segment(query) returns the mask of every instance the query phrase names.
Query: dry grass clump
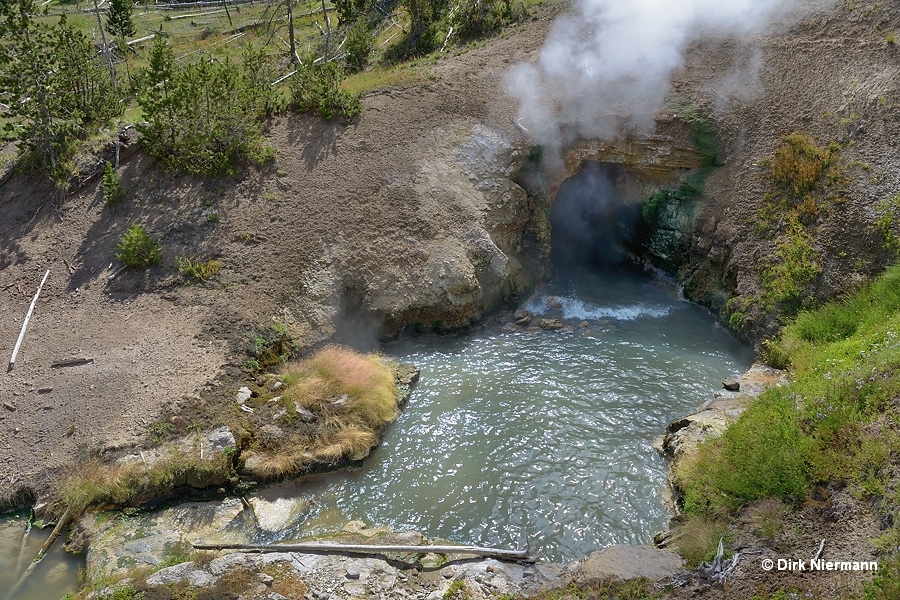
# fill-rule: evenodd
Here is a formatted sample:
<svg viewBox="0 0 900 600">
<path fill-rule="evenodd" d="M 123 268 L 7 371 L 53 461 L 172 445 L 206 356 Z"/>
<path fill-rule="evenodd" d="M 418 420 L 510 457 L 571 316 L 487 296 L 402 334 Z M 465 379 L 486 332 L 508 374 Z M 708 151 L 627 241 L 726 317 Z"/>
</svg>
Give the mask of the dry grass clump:
<svg viewBox="0 0 900 600">
<path fill-rule="evenodd" d="M 232 473 L 231 458 L 223 452 L 204 460 L 187 452 L 173 452 L 169 457 L 148 467 L 136 462 L 122 464 L 104 465 L 98 460 L 89 461 L 81 465 L 62 481 L 59 492 L 60 498 L 54 510 L 61 514 L 67 510 L 77 515 L 94 505 L 124 506 L 146 495 L 157 494 L 189 482 L 218 481 L 227 480 Z"/>
<path fill-rule="evenodd" d="M 255 449 L 248 452 L 244 470 L 253 476 L 265 480 L 277 479 L 297 474 L 306 466 L 308 453 L 305 446 L 289 442 L 273 448 L 265 449 Z"/>
<path fill-rule="evenodd" d="M 363 355 L 346 348 L 335 346 L 327 346 L 308 359 L 299 363 L 296 368 L 289 369 L 287 381 L 296 376 L 296 383 L 290 385 L 284 395 L 285 399 L 292 400 L 307 408 L 314 410 L 323 408 L 340 416 L 344 423 L 362 424 L 372 428 L 380 428 L 397 417 L 396 397 L 397 391 L 393 373 L 378 356 L 373 354 Z M 342 405 L 340 399 L 346 395 L 347 403 Z"/>
<path fill-rule="evenodd" d="M 814 190 L 825 172 L 835 159 L 835 153 L 830 149 L 822 149 L 809 137 L 799 133 L 793 133 L 783 137 L 783 144 L 776 149 L 771 161 L 771 171 L 772 181 L 786 193 L 795 198 L 800 199 Z"/>
<path fill-rule="evenodd" d="M 788 511 L 788 506 L 777 498 L 770 498 L 759 501 L 748 509 L 748 516 L 760 536 L 771 541 L 784 529 L 784 517 Z"/>
<path fill-rule="evenodd" d="M 361 461 L 379 441 L 382 429 L 396 418 L 398 393 L 394 370 L 375 354 L 364 355 L 340 346 L 327 346 L 308 359 L 284 367 L 281 378 L 285 386 L 280 400 L 291 420 L 296 418 L 300 407 L 315 413 L 318 430 L 313 434 L 287 436 L 276 444 L 260 438 L 246 456 L 245 470 L 260 479 L 277 479 L 297 475 L 312 462 L 333 463 L 346 459 Z"/>
<path fill-rule="evenodd" d="M 371 448 L 378 443 L 378 437 L 375 432 L 351 425 L 340 425 L 327 432 L 318 442 L 312 450 L 313 456 L 318 460 L 325 462 L 334 462 L 346 456 L 353 460 L 360 460 L 366 456 Z"/>
<path fill-rule="evenodd" d="M 689 517 L 683 525 L 678 529 L 673 542 L 675 548 L 686 560 L 690 569 L 705 561 L 711 561 L 715 556 L 719 540 L 726 536 L 728 529 L 727 524 L 722 521 L 703 516 L 705 517 Z"/>
</svg>

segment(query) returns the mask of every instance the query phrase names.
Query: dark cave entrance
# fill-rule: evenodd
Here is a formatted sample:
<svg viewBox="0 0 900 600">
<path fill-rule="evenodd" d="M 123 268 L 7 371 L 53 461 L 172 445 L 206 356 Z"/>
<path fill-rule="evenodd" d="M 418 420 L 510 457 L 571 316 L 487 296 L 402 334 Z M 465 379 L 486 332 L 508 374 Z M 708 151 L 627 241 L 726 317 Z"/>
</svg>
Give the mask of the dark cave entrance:
<svg viewBox="0 0 900 600">
<path fill-rule="evenodd" d="M 555 276 L 576 272 L 603 270 L 634 266 L 633 256 L 629 250 L 640 218 L 640 205 L 634 202 L 629 202 L 623 190 L 628 188 L 628 177 L 621 165 L 587 161 L 576 174 L 564 181 L 560 186 L 550 210 L 551 238 L 551 262 Z"/>
</svg>

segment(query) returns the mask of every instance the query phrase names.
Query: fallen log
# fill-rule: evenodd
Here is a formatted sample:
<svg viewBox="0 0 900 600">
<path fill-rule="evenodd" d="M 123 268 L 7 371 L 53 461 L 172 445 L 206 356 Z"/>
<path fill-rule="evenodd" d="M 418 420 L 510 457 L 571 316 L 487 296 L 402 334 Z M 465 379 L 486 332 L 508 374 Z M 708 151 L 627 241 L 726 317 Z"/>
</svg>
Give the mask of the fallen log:
<svg viewBox="0 0 900 600">
<path fill-rule="evenodd" d="M 81 358 L 63 359 L 56 361 L 51 364 L 51 368 L 59 368 L 64 367 L 77 366 L 90 363 L 93 363 L 95 359 L 91 357 L 79 357 Z"/>
<path fill-rule="evenodd" d="M 206 544 L 199 543 L 191 545 L 197 550 L 240 550 L 252 552 L 293 552 L 365 554 L 365 555 L 382 554 L 390 552 L 424 554 L 428 553 L 447 554 L 467 554 L 507 560 L 519 560 L 530 561 L 527 550 L 513 550 L 470 546 L 430 545 L 426 546 L 418 545 L 371 545 L 320 543 L 275 544 L 271 545 L 249 544 Z"/>
<path fill-rule="evenodd" d="M 11 372 L 14 367 L 16 359 L 28 325 L 38 299 L 44 285 L 51 271 L 48 269 L 45 274 L 34 297 L 28 310 L 21 329 L 20 334 L 16 343 L 9 362 L 7 372 Z"/>
</svg>

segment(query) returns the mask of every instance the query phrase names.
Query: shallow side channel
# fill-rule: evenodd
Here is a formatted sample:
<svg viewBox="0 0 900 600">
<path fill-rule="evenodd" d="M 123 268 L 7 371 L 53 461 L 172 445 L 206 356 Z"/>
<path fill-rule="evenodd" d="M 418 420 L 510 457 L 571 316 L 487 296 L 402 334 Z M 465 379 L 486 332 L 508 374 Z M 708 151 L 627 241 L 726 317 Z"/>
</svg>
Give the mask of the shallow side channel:
<svg viewBox="0 0 900 600">
<path fill-rule="evenodd" d="M 560 318 L 572 327 L 555 331 L 516 329 L 494 325 L 467 336 L 411 339 L 387 346 L 386 353 L 421 367 L 421 379 L 409 406 L 362 469 L 266 491 L 266 496 L 304 496 L 314 500 L 303 521 L 276 536 L 280 539 L 325 532 L 351 519 L 470 544 L 529 547 L 539 556 L 555 560 L 573 559 L 613 543 L 647 543 L 666 523 L 664 462 L 650 446 L 669 422 L 691 412 L 721 386 L 722 377 L 739 373 L 749 365 L 753 353 L 722 330 L 703 309 L 680 300 L 674 285 L 623 272 L 579 276 L 577 284 L 551 282 L 528 302 L 529 309 L 548 318 Z"/>
</svg>

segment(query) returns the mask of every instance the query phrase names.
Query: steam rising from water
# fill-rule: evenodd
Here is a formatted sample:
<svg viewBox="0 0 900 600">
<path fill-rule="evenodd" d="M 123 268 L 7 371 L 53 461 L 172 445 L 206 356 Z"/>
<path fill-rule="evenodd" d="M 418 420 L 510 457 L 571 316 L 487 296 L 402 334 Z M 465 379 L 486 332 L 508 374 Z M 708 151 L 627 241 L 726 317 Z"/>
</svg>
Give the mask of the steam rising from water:
<svg viewBox="0 0 900 600">
<path fill-rule="evenodd" d="M 516 65 L 506 74 L 506 91 L 520 101 L 519 121 L 539 143 L 549 150 L 548 159 L 559 159 L 558 150 L 576 136 L 603 139 L 614 137 L 623 124 L 641 129 L 651 125 L 669 89 L 670 75 L 684 64 L 684 51 L 692 41 L 711 34 L 742 37 L 769 26 L 795 9 L 797 0 L 589 0 L 576 0 L 575 10 L 555 20 L 536 62 Z"/>
</svg>

